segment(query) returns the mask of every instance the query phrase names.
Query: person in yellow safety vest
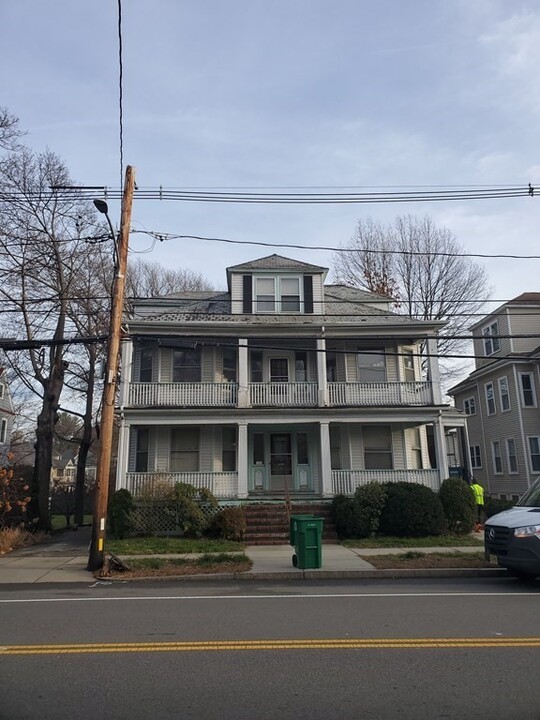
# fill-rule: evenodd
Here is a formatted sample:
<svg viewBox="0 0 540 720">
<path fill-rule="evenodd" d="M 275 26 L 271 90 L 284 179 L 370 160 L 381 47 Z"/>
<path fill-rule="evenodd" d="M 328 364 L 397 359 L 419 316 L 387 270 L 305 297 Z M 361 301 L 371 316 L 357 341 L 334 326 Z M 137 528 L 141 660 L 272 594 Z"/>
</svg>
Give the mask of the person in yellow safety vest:
<svg viewBox="0 0 540 720">
<path fill-rule="evenodd" d="M 474 480 L 470 486 L 471 490 L 473 493 L 476 506 L 477 510 L 477 517 L 476 530 L 480 530 L 484 528 L 483 527 L 485 517 L 484 506 L 484 491 L 483 487 Z"/>
</svg>

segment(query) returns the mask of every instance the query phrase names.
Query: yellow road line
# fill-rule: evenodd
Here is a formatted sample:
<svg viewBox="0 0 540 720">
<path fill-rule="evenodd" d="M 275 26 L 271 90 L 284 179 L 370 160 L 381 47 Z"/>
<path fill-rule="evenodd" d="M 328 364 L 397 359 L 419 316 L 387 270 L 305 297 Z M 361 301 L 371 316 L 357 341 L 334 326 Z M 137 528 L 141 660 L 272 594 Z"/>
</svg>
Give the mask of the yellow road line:
<svg viewBox="0 0 540 720">
<path fill-rule="evenodd" d="M 268 640 L 212 641 L 105 643 L 57 644 L 51 645 L 8 645 L 0 646 L 0 655 L 88 654 L 99 653 L 169 652 L 235 651 L 286 650 L 317 649 L 431 649 L 540 647 L 540 637 L 502 637 L 488 638 L 371 638 Z"/>
</svg>

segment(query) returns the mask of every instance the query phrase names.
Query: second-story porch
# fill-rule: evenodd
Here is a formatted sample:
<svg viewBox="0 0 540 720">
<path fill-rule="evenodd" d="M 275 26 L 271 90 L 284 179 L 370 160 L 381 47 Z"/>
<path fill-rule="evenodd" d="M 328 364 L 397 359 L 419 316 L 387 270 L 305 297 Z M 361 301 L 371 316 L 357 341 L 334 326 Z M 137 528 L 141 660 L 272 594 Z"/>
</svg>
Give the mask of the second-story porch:
<svg viewBox="0 0 540 720">
<path fill-rule="evenodd" d="M 391 339 L 375 341 L 308 339 L 231 339 L 226 341 L 199 338 L 186 341 L 164 338 L 158 341 L 128 341 L 124 344 L 123 361 L 128 370 L 122 384 L 120 403 L 123 408 L 196 407 L 206 408 L 311 407 L 356 407 L 427 406 L 441 404 L 438 382 L 423 379 L 418 348 L 411 345 L 401 345 Z"/>
</svg>

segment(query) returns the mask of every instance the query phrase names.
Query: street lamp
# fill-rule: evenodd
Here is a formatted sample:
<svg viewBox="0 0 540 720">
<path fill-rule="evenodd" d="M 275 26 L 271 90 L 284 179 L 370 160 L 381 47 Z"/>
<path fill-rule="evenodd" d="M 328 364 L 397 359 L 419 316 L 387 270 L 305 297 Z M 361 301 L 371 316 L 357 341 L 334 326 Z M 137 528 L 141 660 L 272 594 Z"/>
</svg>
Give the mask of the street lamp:
<svg viewBox="0 0 540 720">
<path fill-rule="evenodd" d="M 128 255 L 128 244 L 135 175 L 133 167 L 127 166 L 122 203 L 120 229 L 117 242 L 112 224 L 108 215 L 108 206 L 104 200 L 93 200 L 97 210 L 106 216 L 115 244 L 115 261 L 107 358 L 107 367 L 102 400 L 100 444 L 98 456 L 96 498 L 95 498 L 91 541 L 87 568 L 91 571 L 99 570 L 103 566 L 109 487 L 109 480 L 111 460 L 117 373 L 118 369 L 125 281 Z"/>
</svg>

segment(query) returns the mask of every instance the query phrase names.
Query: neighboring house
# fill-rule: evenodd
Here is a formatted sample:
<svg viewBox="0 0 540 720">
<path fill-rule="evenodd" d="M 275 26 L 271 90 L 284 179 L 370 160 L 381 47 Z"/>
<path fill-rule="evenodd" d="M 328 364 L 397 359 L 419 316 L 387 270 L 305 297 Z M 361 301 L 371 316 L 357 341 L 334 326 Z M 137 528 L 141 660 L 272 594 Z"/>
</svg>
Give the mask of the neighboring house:
<svg viewBox="0 0 540 720">
<path fill-rule="evenodd" d="M 11 437 L 14 417 L 14 408 L 8 384 L 7 375 L 5 368 L 0 367 L 0 461 L 4 460 L 10 448 Z"/>
<path fill-rule="evenodd" d="M 454 397 L 456 407 L 467 414 L 471 468 L 475 478 L 492 494 L 514 499 L 524 492 L 540 473 L 540 412 L 539 405 L 540 377 L 539 370 L 540 348 L 540 293 L 524 293 L 506 303 L 472 326 L 476 369 L 468 377 L 448 391 Z"/>
<path fill-rule="evenodd" d="M 325 499 L 341 493 L 350 494 L 367 481 L 415 481 L 437 489 L 450 472 L 449 464 L 460 466 L 466 417 L 442 404 L 435 337 L 442 323 L 413 320 L 391 311 L 391 299 L 341 285 L 323 285 L 328 269 L 275 255 L 227 268 L 228 291 L 185 292 L 135 302 L 132 317 L 126 320 L 128 339 L 123 344 L 119 409 L 120 423 L 116 486 L 137 493 L 158 479 L 187 482 L 210 489 L 220 500 L 279 498 Z M 422 376 L 419 348 L 427 343 L 428 380 Z M 448 453 L 446 438 L 458 438 Z"/>
<path fill-rule="evenodd" d="M 67 489 L 74 488 L 76 479 L 78 455 L 76 449 L 70 449 L 54 455 L 51 470 L 51 484 L 58 489 Z M 94 458 L 89 455 L 87 459 L 85 478 L 86 485 L 94 485 L 96 478 L 96 463 Z"/>
</svg>

